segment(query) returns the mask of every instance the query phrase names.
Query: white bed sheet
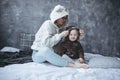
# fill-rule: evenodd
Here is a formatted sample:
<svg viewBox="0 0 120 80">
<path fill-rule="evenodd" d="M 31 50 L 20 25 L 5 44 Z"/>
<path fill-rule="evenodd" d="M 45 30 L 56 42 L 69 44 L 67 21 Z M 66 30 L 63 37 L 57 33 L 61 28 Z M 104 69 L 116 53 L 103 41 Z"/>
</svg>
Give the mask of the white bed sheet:
<svg viewBox="0 0 120 80">
<path fill-rule="evenodd" d="M 57 67 L 52 65 L 48 63 L 44 63 L 40 64 L 32 62 L 28 62 L 30 63 L 19 64 L 15 64 L 3 67 L 0 67 L 0 80 L 120 80 L 120 69 L 116 69 L 108 68 L 110 69 L 94 68 L 84 69 L 80 69 L 65 67 Z M 95 54 L 94 56 L 96 56 Z"/>
</svg>

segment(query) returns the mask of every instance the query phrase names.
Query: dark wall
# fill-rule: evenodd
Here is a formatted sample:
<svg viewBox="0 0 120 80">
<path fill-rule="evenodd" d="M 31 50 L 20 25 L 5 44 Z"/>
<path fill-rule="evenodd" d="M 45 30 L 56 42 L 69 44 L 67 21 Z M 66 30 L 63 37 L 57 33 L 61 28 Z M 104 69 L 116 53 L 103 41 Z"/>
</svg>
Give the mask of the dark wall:
<svg viewBox="0 0 120 80">
<path fill-rule="evenodd" d="M 85 30 L 86 34 L 84 38 L 81 41 L 82 44 L 84 48 L 85 52 L 89 52 L 98 53 L 104 55 L 115 56 L 119 56 L 120 58 L 120 30 L 119 24 L 120 26 L 120 1 L 118 0 L 64 0 L 66 1 L 62 0 L 0 0 L 0 48 L 1 48 L 5 46 L 10 46 L 18 48 L 23 48 L 24 45 L 28 46 L 32 45 L 30 43 L 31 42 L 34 40 L 33 36 L 37 31 L 44 20 L 49 19 L 49 14 L 54 7 L 55 5 L 60 4 L 64 6 L 69 9 L 70 14 L 69 19 L 69 23 L 70 25 L 74 25 Z M 32 35 L 32 39 L 31 37 Z"/>
</svg>

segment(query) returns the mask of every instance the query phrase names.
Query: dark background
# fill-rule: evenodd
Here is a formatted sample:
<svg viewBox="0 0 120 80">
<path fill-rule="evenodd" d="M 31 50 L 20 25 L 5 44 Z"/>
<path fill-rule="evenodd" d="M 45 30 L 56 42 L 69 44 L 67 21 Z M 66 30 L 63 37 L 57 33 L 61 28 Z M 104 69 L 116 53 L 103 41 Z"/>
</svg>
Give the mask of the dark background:
<svg viewBox="0 0 120 80">
<path fill-rule="evenodd" d="M 68 8 L 70 14 L 69 19 L 69 25 L 74 25 L 80 28 L 84 29 L 86 34 L 84 38 L 80 40 L 85 52 L 99 53 L 100 54 L 108 56 L 116 56 L 120 57 L 120 10 L 120 0 L 0 0 L 0 49 L 1 49 L 5 46 L 9 46 L 21 49 L 21 50 L 30 49 L 31 44 L 34 39 L 34 35 L 37 31 L 41 25 L 45 20 L 49 19 L 49 15 L 52 9 L 58 4 L 60 4 Z M 44 35 L 44 30 L 43 33 Z"/>
</svg>

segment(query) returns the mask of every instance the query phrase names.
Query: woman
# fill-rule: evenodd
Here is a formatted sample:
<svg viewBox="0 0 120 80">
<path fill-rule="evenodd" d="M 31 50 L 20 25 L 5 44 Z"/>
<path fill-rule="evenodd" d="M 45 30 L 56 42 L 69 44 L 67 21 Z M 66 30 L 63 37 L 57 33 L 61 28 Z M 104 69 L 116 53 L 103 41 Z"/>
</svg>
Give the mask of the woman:
<svg viewBox="0 0 120 80">
<path fill-rule="evenodd" d="M 32 47 L 31 45 L 31 49 L 33 49 L 33 51 L 32 58 L 34 62 L 42 63 L 43 62 L 47 61 L 52 64 L 58 66 L 64 67 L 66 66 L 71 67 L 82 68 L 80 67 L 84 68 L 85 67 L 86 69 L 86 65 L 77 64 L 71 63 L 67 61 L 57 54 L 55 53 L 54 52 L 52 48 L 55 45 L 62 39 L 60 38 L 66 37 L 68 35 L 68 31 L 67 30 L 60 33 L 59 34 L 59 30 L 60 28 L 64 28 L 64 27 L 67 23 L 68 19 L 68 15 L 69 15 L 65 8 L 63 6 L 59 5 L 57 5 L 53 10 L 50 15 L 50 20 L 46 20 L 42 25 L 38 31 L 35 36 L 35 42 L 34 40 Z"/>
</svg>

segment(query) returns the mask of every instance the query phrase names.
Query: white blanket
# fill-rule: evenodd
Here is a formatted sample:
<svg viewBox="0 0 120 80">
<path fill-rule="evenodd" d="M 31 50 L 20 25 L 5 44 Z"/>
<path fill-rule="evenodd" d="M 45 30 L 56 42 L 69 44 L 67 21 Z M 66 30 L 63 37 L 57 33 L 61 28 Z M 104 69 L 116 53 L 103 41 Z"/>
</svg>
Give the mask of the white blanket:
<svg viewBox="0 0 120 80">
<path fill-rule="evenodd" d="M 67 67 L 57 67 L 52 65 L 48 63 L 44 63 L 40 64 L 32 62 L 28 62 L 30 63 L 19 64 L 15 64 L 3 67 L 0 67 L 0 80 L 120 80 L 120 69 L 116 69 L 108 68 L 110 69 L 95 68 L 83 69 L 79 69 Z"/>
</svg>

